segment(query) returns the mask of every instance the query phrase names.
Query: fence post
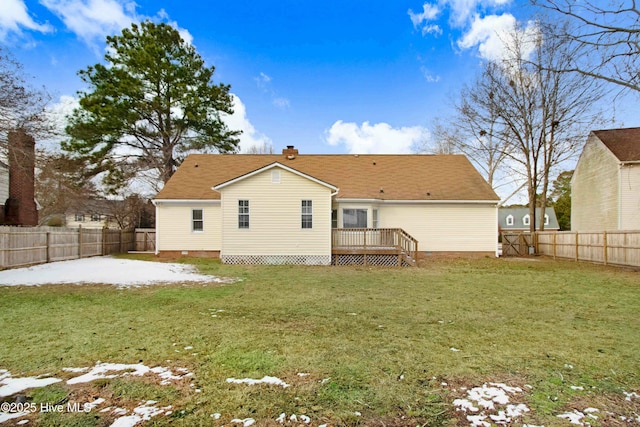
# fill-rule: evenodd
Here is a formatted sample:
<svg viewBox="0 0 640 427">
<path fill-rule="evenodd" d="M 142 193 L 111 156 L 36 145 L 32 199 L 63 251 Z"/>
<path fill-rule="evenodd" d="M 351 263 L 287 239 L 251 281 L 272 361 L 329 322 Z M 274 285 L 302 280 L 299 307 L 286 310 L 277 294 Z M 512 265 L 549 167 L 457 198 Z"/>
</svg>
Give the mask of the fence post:
<svg viewBox="0 0 640 427">
<path fill-rule="evenodd" d="M 603 253 L 604 265 L 606 265 L 608 264 L 607 243 L 607 234 L 606 229 L 603 233 Z"/>
<path fill-rule="evenodd" d="M 102 256 L 107 255 L 106 250 L 107 252 L 106 245 L 106 228 L 103 227 L 101 235 L 102 241 L 102 247 L 101 254 Z"/>
<path fill-rule="evenodd" d="M 50 251 L 51 239 L 50 235 L 50 231 L 47 231 L 46 234 L 46 263 L 47 263 L 51 262 Z"/>
<path fill-rule="evenodd" d="M 83 226 L 79 225 L 78 232 L 78 258 L 82 259 L 82 227 Z"/>
<path fill-rule="evenodd" d="M 123 250 L 124 242 L 124 230 L 121 229 L 120 232 L 120 239 L 119 244 L 120 248 L 119 249 L 119 253 L 124 253 L 124 248 Z"/>
<path fill-rule="evenodd" d="M 557 232 L 553 234 L 553 257 L 554 261 L 556 259 L 556 255 L 557 237 Z"/>
<path fill-rule="evenodd" d="M 579 234 L 576 230 L 575 239 L 575 261 L 579 261 L 579 239 L 578 234 Z"/>
</svg>

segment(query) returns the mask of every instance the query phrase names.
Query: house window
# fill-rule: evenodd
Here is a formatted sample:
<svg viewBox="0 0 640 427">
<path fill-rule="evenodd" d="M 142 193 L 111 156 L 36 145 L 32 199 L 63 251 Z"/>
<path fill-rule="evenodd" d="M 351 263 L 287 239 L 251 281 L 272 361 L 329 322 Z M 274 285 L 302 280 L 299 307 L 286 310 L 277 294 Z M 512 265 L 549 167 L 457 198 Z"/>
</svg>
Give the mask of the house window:
<svg viewBox="0 0 640 427">
<path fill-rule="evenodd" d="M 367 209 L 343 209 L 343 228 L 367 228 Z"/>
<path fill-rule="evenodd" d="M 380 228 L 379 227 L 379 216 L 378 211 L 377 209 L 373 209 L 372 214 L 372 225 L 374 229 Z"/>
<path fill-rule="evenodd" d="M 509 226 L 513 226 L 514 224 L 514 219 L 513 215 L 508 215 L 506 218 L 506 225 Z"/>
<path fill-rule="evenodd" d="M 193 209 L 192 212 L 192 231 L 195 232 L 202 232 L 203 230 L 203 210 L 201 209 Z"/>
<path fill-rule="evenodd" d="M 101 218 L 101 215 L 99 214 L 91 214 L 91 221 L 94 222 L 99 222 Z"/>
<path fill-rule="evenodd" d="M 302 223 L 302 229 L 312 229 L 312 219 L 313 215 L 312 206 L 312 200 L 302 200 L 302 213 L 301 217 Z"/>
<path fill-rule="evenodd" d="M 238 200 L 238 228 L 243 229 L 249 229 L 249 200 Z"/>
<path fill-rule="evenodd" d="M 546 225 L 544 226 L 549 225 L 549 217 L 546 213 L 544 216 L 544 225 Z"/>
<path fill-rule="evenodd" d="M 336 228 L 338 228 L 338 211 L 335 209 L 334 208 L 331 212 L 331 227 L 335 229 Z"/>
<path fill-rule="evenodd" d="M 80 222 L 84 222 L 85 218 L 84 214 L 76 214 L 75 217 L 75 221 Z"/>
<path fill-rule="evenodd" d="M 280 170 L 272 170 L 271 173 L 271 182 L 275 184 L 279 184 L 281 181 L 281 179 Z"/>
<path fill-rule="evenodd" d="M 523 217 L 523 224 L 527 226 L 531 225 L 530 224 L 530 218 L 529 214 L 528 214 Z"/>
</svg>

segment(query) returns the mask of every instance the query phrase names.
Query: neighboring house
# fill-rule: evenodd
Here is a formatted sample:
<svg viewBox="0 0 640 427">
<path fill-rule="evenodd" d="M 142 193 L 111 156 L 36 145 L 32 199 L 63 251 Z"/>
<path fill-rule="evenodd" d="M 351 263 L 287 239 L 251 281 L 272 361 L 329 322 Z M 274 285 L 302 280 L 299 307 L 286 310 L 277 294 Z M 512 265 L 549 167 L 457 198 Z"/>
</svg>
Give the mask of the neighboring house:
<svg viewBox="0 0 640 427">
<path fill-rule="evenodd" d="M 65 223 L 67 227 L 74 228 L 78 227 L 95 229 L 110 228 L 119 228 L 117 223 L 114 218 L 114 213 L 117 209 L 122 208 L 122 201 L 116 200 L 107 200 L 95 199 L 83 202 L 77 206 L 68 210 L 65 214 Z"/>
<path fill-rule="evenodd" d="M 417 251 L 497 254 L 497 212 L 498 196 L 463 155 L 300 155 L 291 145 L 280 155 L 239 155 L 200 154 L 188 156 L 174 175 L 155 197 L 157 253 L 176 253 L 220 256 L 225 263 L 276 263 L 329 264 L 340 246 L 345 254 L 348 248 L 355 254 L 364 255 L 377 244 L 377 249 L 383 249 L 385 243 L 391 246 L 412 237 L 419 242 Z"/>
<path fill-rule="evenodd" d="M 499 212 L 498 224 L 500 232 L 510 231 L 519 232 L 530 231 L 531 218 L 528 207 L 500 207 Z M 553 207 L 548 207 L 545 209 L 544 222 L 544 231 L 558 231 L 560 227 Z M 540 230 L 540 217 L 542 212 L 541 208 L 536 208 L 536 216 L 535 220 L 536 224 L 535 230 Z"/>
<path fill-rule="evenodd" d="M 571 183 L 572 208 L 571 213 L 571 229 L 577 231 L 640 230 L 640 128 L 627 128 L 625 129 L 597 130 L 590 133 L 575 169 Z"/>
</svg>

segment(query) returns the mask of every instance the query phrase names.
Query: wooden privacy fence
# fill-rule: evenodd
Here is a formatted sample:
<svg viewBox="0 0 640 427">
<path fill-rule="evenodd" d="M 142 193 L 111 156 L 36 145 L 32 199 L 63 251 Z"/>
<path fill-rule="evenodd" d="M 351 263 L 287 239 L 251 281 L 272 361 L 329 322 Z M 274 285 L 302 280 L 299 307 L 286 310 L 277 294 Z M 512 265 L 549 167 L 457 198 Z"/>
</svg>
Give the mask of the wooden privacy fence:
<svg viewBox="0 0 640 427">
<path fill-rule="evenodd" d="M 528 233 L 522 233 L 535 248 L 536 253 L 558 258 L 572 259 L 576 261 L 585 261 L 624 266 L 640 267 L 640 231 L 619 231 L 585 232 L 566 231 L 568 232 L 536 232 L 532 235 Z M 510 252 L 505 254 L 505 239 L 515 240 L 514 234 L 504 233 L 503 238 L 503 256 L 518 255 Z"/>
<path fill-rule="evenodd" d="M 145 228 L 136 228 L 135 231 L 135 251 L 140 252 L 155 252 L 156 234 L 155 229 Z"/>
<path fill-rule="evenodd" d="M 135 245 L 135 236 L 133 231 L 102 229 L 66 228 L 52 227 L 17 227 L 1 226 L 0 231 L 0 268 L 14 267 L 95 256 L 126 252 L 133 249 Z"/>
</svg>

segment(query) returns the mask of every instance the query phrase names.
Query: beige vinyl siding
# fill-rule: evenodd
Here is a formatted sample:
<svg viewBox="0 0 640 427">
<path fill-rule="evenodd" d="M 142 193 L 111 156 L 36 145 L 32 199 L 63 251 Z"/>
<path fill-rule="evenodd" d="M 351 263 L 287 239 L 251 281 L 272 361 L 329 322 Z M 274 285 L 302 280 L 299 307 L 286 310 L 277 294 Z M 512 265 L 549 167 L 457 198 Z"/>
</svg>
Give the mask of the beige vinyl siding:
<svg viewBox="0 0 640 427">
<path fill-rule="evenodd" d="M 223 235 L 222 256 L 249 255 L 319 255 L 331 256 L 331 190 L 327 187 L 283 169 L 278 168 L 265 171 L 234 183 L 221 189 L 222 207 L 222 231 Z M 313 200 L 313 229 L 303 229 L 301 224 L 302 200 Z M 249 229 L 238 229 L 238 200 L 249 200 Z M 272 183 L 272 170 L 280 170 L 280 183 Z"/>
<path fill-rule="evenodd" d="M 193 202 L 189 204 L 178 202 L 157 202 L 156 219 L 157 239 L 158 251 L 218 251 L 221 247 L 221 209 L 219 203 L 211 204 Z M 203 209 L 203 232 L 192 232 L 192 209 Z"/>
<path fill-rule="evenodd" d="M 640 230 L 640 164 L 622 165 L 620 171 L 620 230 Z"/>
<path fill-rule="evenodd" d="M 618 229 L 619 223 L 619 167 L 618 162 L 614 155 L 600 142 L 598 138 L 592 135 L 588 140 L 578 161 L 572 180 L 572 196 L 571 225 L 573 231 L 598 231 Z"/>
<path fill-rule="evenodd" d="M 435 252 L 442 251 L 467 252 L 495 252 L 497 248 L 497 205 L 481 204 L 399 204 L 395 205 L 379 205 L 380 228 L 402 228 L 419 241 L 419 251 Z"/>
</svg>

